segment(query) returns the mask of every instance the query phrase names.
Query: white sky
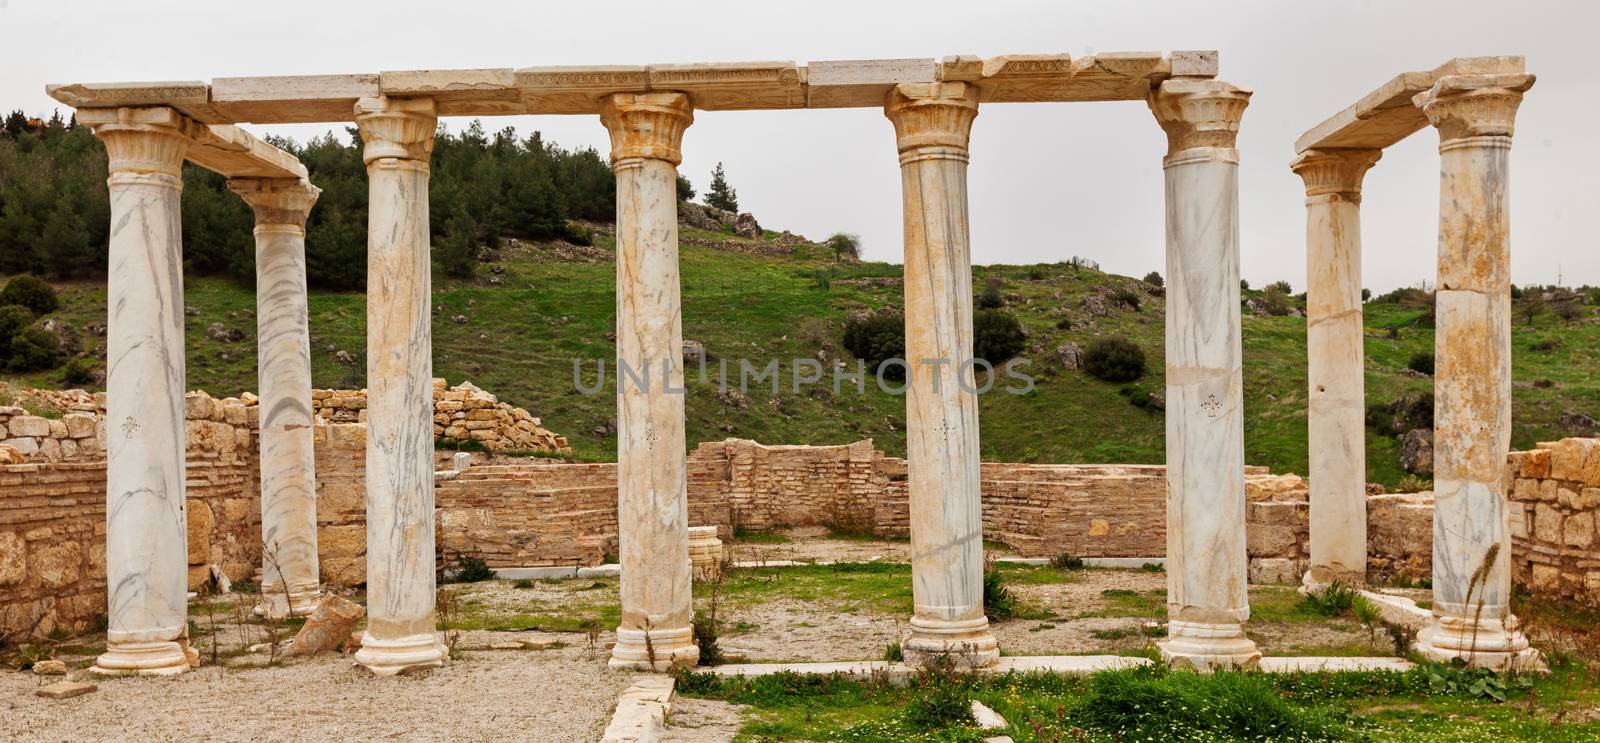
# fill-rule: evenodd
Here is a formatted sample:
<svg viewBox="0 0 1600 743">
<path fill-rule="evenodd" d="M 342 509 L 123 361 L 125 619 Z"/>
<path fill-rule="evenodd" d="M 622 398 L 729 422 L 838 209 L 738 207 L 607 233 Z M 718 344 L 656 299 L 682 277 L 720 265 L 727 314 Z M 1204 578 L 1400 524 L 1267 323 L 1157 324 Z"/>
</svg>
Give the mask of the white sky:
<svg viewBox="0 0 1600 743">
<path fill-rule="evenodd" d="M 0 108 L 41 112 L 57 105 L 42 92 L 47 82 L 211 79 L 226 76 L 372 72 L 397 69 L 793 59 L 808 60 L 1190 49 L 1219 49 L 1222 78 L 1256 91 L 1240 130 L 1243 273 L 1255 285 L 1287 278 L 1299 292 L 1305 285 L 1303 189 L 1287 166 L 1296 136 L 1400 71 L 1432 68 L 1451 56 L 1522 54 L 1539 80 L 1522 105 L 1513 157 L 1513 275 L 1516 282 L 1600 284 L 1600 245 L 1582 214 L 1595 207 L 1600 148 L 1581 131 L 1597 122 L 1597 70 L 1591 66 L 1597 7 L 1585 2 L 1315 2 L 1216 0 L 1204 3 L 871 1 L 591 2 L 299 2 L 0 0 Z M 970 176 L 973 252 L 977 263 L 1049 262 L 1082 254 L 1111 271 L 1137 275 L 1162 267 L 1161 133 L 1142 102 L 1088 104 L 998 104 L 983 108 L 974 127 Z M 867 258 L 899 261 L 901 232 L 899 181 L 891 126 L 877 109 L 700 113 L 685 138 L 683 171 L 703 191 L 715 162 L 723 161 L 744 208 L 766 225 L 819 239 L 836 230 L 860 233 Z M 1366 180 L 1364 204 L 1365 284 L 1377 291 L 1433 279 L 1437 203 L 1437 137 L 1427 129 L 1388 151 Z M 515 117 L 484 121 L 486 128 L 538 129 L 563 146 L 606 146 L 604 130 L 594 117 Z M 328 126 L 248 127 L 305 139 Z"/>
</svg>

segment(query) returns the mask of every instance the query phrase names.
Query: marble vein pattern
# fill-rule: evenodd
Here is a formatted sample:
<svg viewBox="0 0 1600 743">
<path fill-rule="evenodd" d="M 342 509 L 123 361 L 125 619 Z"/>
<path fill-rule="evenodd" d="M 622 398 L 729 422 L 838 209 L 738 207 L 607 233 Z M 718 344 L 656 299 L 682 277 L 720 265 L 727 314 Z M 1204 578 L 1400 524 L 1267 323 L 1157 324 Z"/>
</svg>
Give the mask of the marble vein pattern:
<svg viewBox="0 0 1600 743">
<path fill-rule="evenodd" d="M 981 667 L 996 663 L 1000 654 L 984 613 L 982 524 L 979 491 L 979 425 L 972 359 L 972 289 L 967 190 L 968 140 L 979 107 L 976 88 L 959 83 L 900 84 L 887 96 L 885 114 L 894 125 L 901 166 L 904 220 L 906 357 L 910 365 L 907 405 L 908 484 L 912 549 L 914 615 L 902 647 L 908 662 L 925 663 L 944 656 L 966 666 Z"/>
<path fill-rule="evenodd" d="M 367 322 L 368 428 L 366 477 L 368 626 L 354 662 L 375 673 L 386 675 L 444 663 L 447 653 L 435 630 L 435 564 L 431 336 L 431 278 L 428 197 L 429 163 L 436 121 L 432 100 L 375 98 L 357 101 L 357 117 L 369 179 Z"/>
</svg>

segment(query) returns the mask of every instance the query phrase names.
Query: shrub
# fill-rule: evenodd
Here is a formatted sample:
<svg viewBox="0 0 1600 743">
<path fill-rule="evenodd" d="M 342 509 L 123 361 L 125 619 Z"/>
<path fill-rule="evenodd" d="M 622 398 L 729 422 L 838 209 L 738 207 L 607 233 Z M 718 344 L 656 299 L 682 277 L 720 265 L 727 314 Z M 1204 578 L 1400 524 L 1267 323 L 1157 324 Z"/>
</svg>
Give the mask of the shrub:
<svg viewBox="0 0 1600 743">
<path fill-rule="evenodd" d="M 1084 352 L 1083 367 L 1090 375 L 1107 382 L 1129 382 L 1139 378 L 1145 373 L 1145 355 L 1141 348 L 1123 336 L 1110 336 L 1093 341 Z"/>
<path fill-rule="evenodd" d="M 827 238 L 824 244 L 833 250 L 836 260 L 859 260 L 860 238 L 856 234 L 837 232 Z"/>
<path fill-rule="evenodd" d="M 939 659 L 933 666 L 919 674 L 915 681 L 916 692 L 905 709 L 904 718 L 906 725 L 916 730 L 931 731 L 969 724 L 973 721 L 968 687 L 954 674 L 953 663 L 948 659 Z"/>
<path fill-rule="evenodd" d="M 812 276 L 815 287 L 823 291 L 829 291 L 831 287 L 832 272 L 825 269 L 818 269 L 813 272 Z"/>
<path fill-rule="evenodd" d="M 1361 301 L 1364 303 L 1370 301 L 1373 296 L 1371 290 L 1367 288 L 1363 288 L 1361 291 Z"/>
<path fill-rule="evenodd" d="M 1413 371 L 1431 376 L 1435 373 L 1435 356 L 1434 352 L 1428 351 L 1418 351 L 1412 355 L 1408 361 L 1407 367 Z"/>
<path fill-rule="evenodd" d="M 719 665 L 724 661 L 718 640 L 719 636 L 715 621 L 707 616 L 706 612 L 696 610 L 692 625 L 693 638 L 699 650 L 699 665 L 708 666 Z"/>
<path fill-rule="evenodd" d="M 999 570 L 992 565 L 986 565 L 983 577 L 983 600 L 986 617 L 991 621 L 1004 621 L 1010 619 L 1015 615 L 1017 608 L 1016 600 L 1007 587 Z"/>
<path fill-rule="evenodd" d="M 60 362 L 59 344 L 56 335 L 42 328 L 34 326 L 24 329 L 10 339 L 9 358 L 7 362 L 7 368 L 13 371 L 32 371 L 52 368 Z"/>
<path fill-rule="evenodd" d="M 1051 565 L 1058 569 L 1070 571 L 1082 570 L 1086 567 L 1083 558 L 1063 553 L 1052 558 Z"/>
<path fill-rule="evenodd" d="M 1127 287 L 1118 287 L 1109 295 L 1112 301 L 1126 306 L 1136 312 L 1140 310 L 1141 303 L 1142 299 L 1139 293 Z"/>
<path fill-rule="evenodd" d="M 1152 271 L 1146 275 L 1143 279 L 1144 282 L 1153 286 L 1160 287 L 1164 287 L 1164 280 L 1160 273 L 1155 271 Z"/>
<path fill-rule="evenodd" d="M 1547 338 L 1535 342 L 1530 345 L 1530 350 L 1538 352 L 1546 352 L 1554 350 L 1560 346 L 1560 341 L 1553 338 Z"/>
<path fill-rule="evenodd" d="M 47 283 L 31 274 L 24 274 L 12 278 L 0 292 L 0 306 L 9 305 L 21 305 L 40 315 L 55 311 L 60 306 L 55 290 Z"/>
<path fill-rule="evenodd" d="M 1309 592 L 1301 600 L 1300 605 L 1306 613 L 1324 617 L 1339 617 L 1351 611 L 1359 594 L 1357 590 L 1336 580 L 1321 592 Z"/>
<path fill-rule="evenodd" d="M 1292 288 L 1290 283 L 1285 280 L 1281 280 L 1267 285 L 1266 290 L 1270 291 L 1275 289 L 1281 292 L 1286 296 L 1292 294 Z"/>
<path fill-rule="evenodd" d="M 1408 474 L 1397 481 L 1395 493 L 1413 493 L 1427 491 L 1432 489 L 1432 484 L 1431 480 L 1420 477 L 1414 474 Z"/>
<path fill-rule="evenodd" d="M 479 582 L 494 578 L 494 571 L 488 567 L 484 560 L 470 555 L 461 555 L 458 559 L 456 568 L 453 573 L 447 571 L 443 582 L 450 583 L 466 583 Z"/>
<path fill-rule="evenodd" d="M 1266 312 L 1272 316 L 1284 316 L 1290 314 L 1290 306 L 1288 292 L 1281 287 L 1287 286 L 1287 282 L 1278 282 L 1268 286 L 1263 293 L 1262 298 Z"/>
<path fill-rule="evenodd" d="M 846 321 L 842 343 L 845 348 L 866 364 L 869 372 L 877 369 L 880 364 L 890 358 L 905 358 L 904 316 L 892 310 L 885 310 L 876 313 L 855 316 Z M 884 378 L 902 380 L 904 369 L 897 364 L 884 369 Z"/>
<path fill-rule="evenodd" d="M 984 359 L 993 365 L 998 365 L 1012 358 L 1022 351 L 1025 345 L 1025 338 L 1019 321 L 1011 314 L 997 310 L 981 310 L 974 313 L 973 328 L 974 354 L 976 358 Z"/>
<path fill-rule="evenodd" d="M 890 642 L 885 646 L 883 659 L 888 662 L 903 662 L 904 658 L 901 642 L 898 638 Z"/>
<path fill-rule="evenodd" d="M 11 339 L 28 327 L 33 322 L 33 313 L 26 307 L 19 305 L 0 306 L 0 368 L 4 368 L 10 357 Z"/>
<path fill-rule="evenodd" d="M 72 360 L 65 366 L 64 377 L 65 382 L 72 385 L 84 385 L 90 383 L 94 378 L 94 363 L 89 359 L 80 357 Z"/>
<path fill-rule="evenodd" d="M 1244 279 L 1240 279 L 1240 285 L 1241 291 L 1250 291 L 1250 286 L 1248 280 Z"/>
<path fill-rule="evenodd" d="M 1063 330 L 1071 330 L 1073 326 L 1073 320 L 1069 317 L 1062 317 L 1057 322 L 1055 328 Z"/>
<path fill-rule="evenodd" d="M 978 296 L 975 302 L 976 310 L 994 310 L 1005 306 L 1005 300 L 1001 292 L 1001 280 L 997 277 L 990 277 L 987 281 L 984 289 Z"/>
<path fill-rule="evenodd" d="M 533 588 L 535 584 L 533 580 L 524 578 L 522 579 L 518 579 L 513 582 L 513 587 L 519 589 L 529 589 Z"/>
</svg>

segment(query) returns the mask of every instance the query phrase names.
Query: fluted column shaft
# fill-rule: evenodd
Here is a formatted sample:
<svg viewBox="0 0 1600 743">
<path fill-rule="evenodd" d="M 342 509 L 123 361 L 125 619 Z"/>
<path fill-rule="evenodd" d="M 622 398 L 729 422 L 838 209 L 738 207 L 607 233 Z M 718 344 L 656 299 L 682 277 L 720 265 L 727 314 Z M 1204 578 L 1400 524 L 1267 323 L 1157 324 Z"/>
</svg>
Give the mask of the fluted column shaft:
<svg viewBox="0 0 1600 743">
<path fill-rule="evenodd" d="M 1250 92 L 1216 80 L 1174 79 L 1164 83 L 1149 99 L 1152 110 L 1170 139 L 1165 168 L 1167 292 L 1165 334 L 1166 398 L 1168 637 L 1160 643 L 1163 657 L 1174 665 L 1205 669 L 1254 665 L 1261 655 L 1241 627 L 1249 615 L 1245 531 L 1243 431 L 1236 132 Z"/>
<path fill-rule="evenodd" d="M 885 111 L 895 128 L 901 166 L 904 217 L 906 354 L 908 363 L 907 416 L 908 485 L 912 555 L 914 613 L 902 647 L 908 663 L 923 664 L 942 656 L 979 668 L 998 660 L 998 646 L 988 626 L 983 604 L 983 557 L 979 470 L 978 402 L 973 378 L 972 291 L 966 175 L 970 129 L 978 110 L 977 89 L 962 83 L 900 85 L 888 95 Z"/>
<path fill-rule="evenodd" d="M 1511 436 L 1511 332 L 1509 258 L 1509 158 L 1516 111 L 1532 75 L 1447 76 L 1414 99 L 1439 132 L 1441 168 L 1436 335 L 1433 570 L 1433 622 L 1418 635 L 1418 651 L 1436 660 L 1465 659 L 1470 665 L 1494 668 L 1522 667 L 1539 662 L 1510 611 L 1510 532 L 1503 473 Z"/>
<path fill-rule="evenodd" d="M 414 667 L 442 665 L 447 654 L 435 631 L 434 466 L 432 408 L 430 238 L 428 200 L 429 162 L 437 120 L 432 100 L 373 98 L 359 100 L 355 110 L 369 179 L 367 322 L 367 629 L 355 662 L 378 674 L 394 674 Z"/>
<path fill-rule="evenodd" d="M 311 377 L 305 253 L 305 220 L 320 191 L 304 181 L 289 179 L 232 179 L 229 186 L 252 207 L 255 217 L 259 401 L 260 492 L 263 575 L 257 614 L 273 617 L 310 615 L 320 598 L 311 396 Z"/>
<path fill-rule="evenodd" d="M 108 287 L 106 452 L 107 456 L 106 581 L 108 596 L 107 651 L 97 659 L 93 671 L 104 674 L 176 674 L 199 664 L 187 641 L 187 556 L 185 482 L 186 435 L 184 407 L 185 368 L 180 205 L 182 162 L 196 124 L 166 107 L 83 111 L 80 116 L 106 145 L 110 161 L 108 184 L 111 212 Z"/>
<path fill-rule="evenodd" d="M 683 378 L 676 183 L 682 135 L 694 118 L 688 96 L 674 92 L 618 93 L 601 101 L 601 120 L 610 132 L 612 161 L 617 183 L 616 264 L 616 337 L 618 361 L 639 374 L 637 378 L 618 373 L 618 491 L 621 618 L 610 666 L 659 670 L 698 662 L 698 649 L 692 637 L 692 581 L 688 545 Z"/>
<path fill-rule="evenodd" d="M 1366 530 L 1363 316 L 1361 293 L 1360 191 L 1363 174 L 1379 159 L 1382 151 L 1373 149 L 1307 150 L 1291 166 L 1304 179 L 1306 190 L 1308 409 L 1308 435 L 1310 466 L 1310 564 L 1302 581 L 1307 591 L 1323 591 L 1336 580 L 1347 586 L 1365 583 L 1367 543 Z"/>
</svg>

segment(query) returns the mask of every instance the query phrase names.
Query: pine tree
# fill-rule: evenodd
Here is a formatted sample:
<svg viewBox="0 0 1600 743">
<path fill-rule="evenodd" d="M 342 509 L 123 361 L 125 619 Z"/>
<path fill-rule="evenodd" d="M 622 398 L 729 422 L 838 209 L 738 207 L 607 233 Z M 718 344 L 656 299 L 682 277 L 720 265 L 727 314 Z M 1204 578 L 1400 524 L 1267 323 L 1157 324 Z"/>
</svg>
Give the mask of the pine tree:
<svg viewBox="0 0 1600 743">
<path fill-rule="evenodd" d="M 728 185 L 722 163 L 719 162 L 713 172 L 710 186 L 705 199 L 705 204 L 711 207 L 737 213 L 738 209 L 737 195 L 735 189 Z"/>
</svg>

